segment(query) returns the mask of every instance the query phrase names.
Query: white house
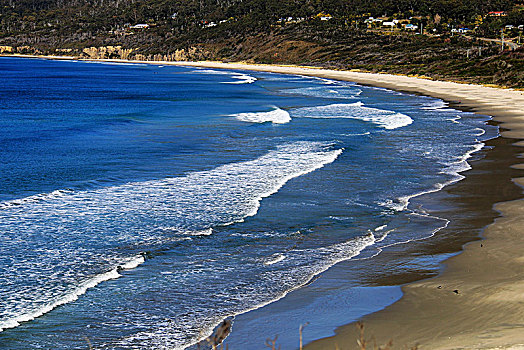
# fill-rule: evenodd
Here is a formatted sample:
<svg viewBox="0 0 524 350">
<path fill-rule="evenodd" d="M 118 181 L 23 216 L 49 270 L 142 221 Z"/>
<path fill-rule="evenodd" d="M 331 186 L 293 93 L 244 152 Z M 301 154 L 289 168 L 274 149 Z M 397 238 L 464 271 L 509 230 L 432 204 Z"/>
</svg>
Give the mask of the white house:
<svg viewBox="0 0 524 350">
<path fill-rule="evenodd" d="M 386 27 L 390 27 L 392 28 L 396 26 L 399 22 L 398 20 L 395 20 L 391 21 L 383 22 L 382 25 Z"/>
<path fill-rule="evenodd" d="M 132 29 L 145 29 L 151 27 L 147 24 L 137 24 L 130 27 Z"/>
<path fill-rule="evenodd" d="M 371 23 L 378 22 L 380 23 L 384 21 L 381 19 L 377 19 L 379 18 L 375 19 L 374 17 L 369 17 L 368 19 L 364 20 L 364 23 Z"/>
<path fill-rule="evenodd" d="M 407 24 L 403 27 L 407 30 L 415 31 L 418 30 L 419 27 L 416 25 L 411 24 Z"/>
</svg>

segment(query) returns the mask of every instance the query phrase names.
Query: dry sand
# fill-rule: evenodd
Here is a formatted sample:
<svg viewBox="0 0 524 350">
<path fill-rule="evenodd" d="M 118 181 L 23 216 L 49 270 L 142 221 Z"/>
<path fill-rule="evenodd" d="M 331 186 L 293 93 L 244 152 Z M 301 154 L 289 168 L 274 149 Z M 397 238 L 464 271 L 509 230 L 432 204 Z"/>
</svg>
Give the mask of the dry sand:
<svg viewBox="0 0 524 350">
<path fill-rule="evenodd" d="M 495 208 L 503 215 L 484 230 L 484 240 L 470 243 L 464 247 L 464 252 L 446 261 L 446 268 L 440 276 L 403 286 L 404 298 L 384 310 L 364 318 L 367 337 L 374 335 L 380 345 L 393 340 L 393 348 L 404 348 L 419 344 L 419 349 L 524 349 L 524 199 L 497 204 Z M 385 74 L 372 74 L 359 72 L 326 70 L 298 67 L 233 64 L 210 62 L 184 62 L 178 64 L 214 68 L 243 69 L 247 70 L 307 75 L 348 81 L 437 97 L 454 104 L 458 108 L 466 108 L 485 115 L 490 115 L 506 129 L 501 136 L 516 139 L 524 139 L 524 93 L 519 91 Z M 336 330 L 336 336 L 316 341 L 308 345 L 305 349 L 356 349 L 358 334 L 355 325 L 345 325 Z M 518 183 L 524 186 L 524 179 L 514 179 Z"/>
<path fill-rule="evenodd" d="M 446 268 L 440 276 L 403 286 L 404 296 L 400 301 L 381 311 L 364 318 L 367 336 L 373 335 L 381 345 L 392 339 L 395 348 L 403 349 L 419 343 L 419 349 L 524 349 L 524 199 L 496 204 L 496 208 L 502 215 L 485 229 L 482 240 L 465 245 L 463 253 L 445 261 Z M 455 108 L 463 108 L 494 117 L 506 130 L 501 133 L 503 137 L 524 140 L 524 93 L 520 91 L 394 75 L 318 69 L 306 67 L 244 64 L 213 62 L 153 62 L 157 64 L 258 71 L 314 76 L 347 81 L 436 97 L 454 103 Z M 324 349 L 356 349 L 358 334 L 355 325 L 351 324 L 338 328 L 334 337 L 318 340 L 307 346 L 307 350 Z M 516 182 L 524 186 L 524 178 L 516 178 Z M 515 167 L 524 169 L 524 164 Z"/>
</svg>

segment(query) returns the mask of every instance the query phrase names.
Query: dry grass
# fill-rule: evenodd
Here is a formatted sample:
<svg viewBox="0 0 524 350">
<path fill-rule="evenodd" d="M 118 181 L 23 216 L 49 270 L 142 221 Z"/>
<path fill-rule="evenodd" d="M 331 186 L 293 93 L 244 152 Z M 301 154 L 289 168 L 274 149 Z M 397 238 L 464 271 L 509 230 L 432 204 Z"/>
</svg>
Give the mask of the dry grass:
<svg viewBox="0 0 524 350">
<path fill-rule="evenodd" d="M 276 342 L 278 335 L 273 339 L 270 338 L 266 339 L 265 345 L 273 350 L 281 350 L 281 346 L 279 345 L 277 349 Z"/>
<path fill-rule="evenodd" d="M 374 336 L 369 339 L 366 339 L 364 328 L 364 324 L 361 322 L 357 322 L 356 325 L 359 333 L 359 337 L 356 341 L 359 350 L 393 350 L 393 341 L 389 340 L 386 344 L 378 345 Z M 269 338 L 266 340 L 265 345 L 272 350 L 281 350 L 281 346 L 276 344 L 278 337 L 276 335 L 273 339 Z M 303 350 L 303 330 L 310 322 L 304 324 L 299 327 L 299 349 Z M 417 350 L 419 345 L 414 345 L 416 346 L 410 347 L 405 346 L 401 349 L 412 350 Z M 335 350 L 340 350 L 338 344 L 335 344 Z"/>
<path fill-rule="evenodd" d="M 224 340 L 230 333 L 232 324 L 230 320 L 225 320 L 217 329 L 214 334 L 206 339 L 207 345 L 213 350 L 229 350 L 229 346 L 224 344 Z M 356 326 L 359 332 L 359 336 L 356 342 L 360 350 L 392 350 L 393 341 L 389 340 L 385 345 L 377 345 L 376 340 L 374 336 L 369 339 L 366 339 L 364 328 L 364 324 L 361 322 L 357 322 Z M 275 337 L 266 339 L 265 345 L 272 350 L 281 350 L 281 345 L 277 345 L 278 334 Z M 303 331 L 306 326 L 310 324 L 307 321 L 305 324 L 301 324 L 299 328 L 299 350 L 303 350 Z M 92 344 L 88 338 L 84 336 L 84 338 L 88 345 L 89 350 L 93 350 Z M 402 349 L 411 350 L 418 350 L 418 345 L 409 348 L 406 346 Z M 201 343 L 197 343 L 197 349 L 201 350 Z M 335 350 L 340 350 L 338 344 L 335 344 Z"/>
<path fill-rule="evenodd" d="M 356 322 L 356 326 L 359 332 L 359 337 L 356 342 L 360 350 L 366 350 L 370 349 L 377 350 L 393 350 L 393 341 L 391 338 L 386 344 L 378 345 L 374 336 L 371 337 L 371 339 L 366 339 L 364 329 L 364 324 L 361 322 Z M 414 346 L 409 348 L 406 346 L 402 348 L 406 349 L 411 350 L 418 350 L 418 345 Z M 338 346 L 336 344 L 336 349 L 338 350 Z M 371 347 L 372 344 L 372 349 Z"/>
</svg>

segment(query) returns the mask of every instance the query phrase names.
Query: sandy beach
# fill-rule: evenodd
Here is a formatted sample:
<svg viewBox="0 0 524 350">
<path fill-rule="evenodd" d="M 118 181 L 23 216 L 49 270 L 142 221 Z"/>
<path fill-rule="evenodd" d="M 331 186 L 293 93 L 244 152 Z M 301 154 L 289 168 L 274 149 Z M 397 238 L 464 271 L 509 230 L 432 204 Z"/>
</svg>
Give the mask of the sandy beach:
<svg viewBox="0 0 524 350">
<path fill-rule="evenodd" d="M 392 340 L 395 348 L 403 348 L 418 345 L 420 349 L 524 349 L 524 259 L 524 243 L 521 238 L 524 222 L 524 200 L 520 199 L 496 204 L 495 209 L 502 215 L 485 229 L 482 235 L 483 240 L 467 244 L 462 253 L 446 261 L 444 271 L 440 276 L 405 285 L 403 289 L 404 295 L 402 299 L 384 310 L 364 318 L 367 337 L 373 336 L 380 345 Z M 207 62 L 179 62 L 178 65 L 234 69 L 307 75 L 349 81 L 401 91 L 426 95 L 439 98 L 452 103 L 456 108 L 472 110 L 480 114 L 493 116 L 495 121 L 500 122 L 503 138 L 524 139 L 524 92 L 475 85 L 436 81 L 412 77 L 344 71 L 337 71 L 298 67 L 234 64 Z M 358 331 L 353 323 L 337 329 L 336 336 L 320 340 L 308 345 L 306 349 L 357 349 Z M 520 185 L 524 184 L 524 179 L 514 177 L 513 181 Z M 518 159 L 507 159 L 508 164 L 518 163 Z M 514 168 L 523 169 L 524 165 L 513 165 Z M 493 181 L 497 181 L 497 177 L 493 176 Z"/>
<path fill-rule="evenodd" d="M 379 345 L 393 340 L 393 348 L 405 349 L 416 346 L 420 349 L 524 349 L 524 241 L 521 237 L 524 230 L 524 203 L 519 186 L 524 185 L 524 178 L 519 178 L 524 163 L 520 164 L 520 151 L 493 153 L 503 158 L 484 169 L 477 170 L 485 182 L 491 183 L 492 199 L 484 210 L 474 213 L 479 216 L 492 211 L 492 203 L 497 203 L 491 216 L 473 218 L 483 229 L 482 240 L 473 240 L 481 229 L 473 228 L 462 253 L 445 261 L 445 266 L 439 276 L 415 282 L 395 280 L 398 285 L 404 283 L 402 299 L 383 310 L 365 317 L 366 338 L 374 337 Z M 352 71 L 339 71 L 304 67 L 212 62 L 142 62 L 163 65 L 174 65 L 306 75 L 353 82 L 405 92 L 426 95 L 442 99 L 453 104 L 454 108 L 470 110 L 483 115 L 491 115 L 500 126 L 502 138 L 506 140 L 509 148 L 524 145 L 524 119 L 524 92 L 515 90 L 386 74 L 375 74 Z M 335 336 L 319 340 L 307 345 L 306 349 L 357 349 L 358 330 L 353 323 L 337 328 Z M 470 191 L 481 191 L 486 188 L 481 180 L 470 184 Z M 503 167 L 505 177 L 493 173 L 497 167 Z M 130 62 L 118 60 L 107 60 L 115 62 Z M 503 182 L 499 188 L 497 181 Z"/>
</svg>

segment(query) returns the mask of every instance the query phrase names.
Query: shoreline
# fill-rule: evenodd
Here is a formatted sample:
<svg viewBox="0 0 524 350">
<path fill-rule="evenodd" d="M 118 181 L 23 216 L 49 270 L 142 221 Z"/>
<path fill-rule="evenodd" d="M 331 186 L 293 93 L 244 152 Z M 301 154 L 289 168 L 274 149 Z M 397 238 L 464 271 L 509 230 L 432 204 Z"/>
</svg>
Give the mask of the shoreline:
<svg viewBox="0 0 524 350">
<path fill-rule="evenodd" d="M 367 334 L 375 336 L 379 345 L 393 340 L 396 345 L 409 346 L 421 345 L 421 349 L 487 348 L 515 346 L 524 348 L 524 326 L 521 322 L 524 311 L 524 283 L 518 278 L 524 271 L 524 260 L 520 254 L 524 249 L 524 244 L 518 244 L 519 227 L 524 227 L 524 219 L 519 219 L 519 212 L 524 211 L 524 199 L 496 204 L 494 209 L 501 213 L 498 218 L 484 230 L 482 245 L 469 242 L 459 254 L 445 261 L 446 269 L 436 277 L 405 285 L 402 289 L 404 294 L 401 299 L 385 309 L 364 317 Z M 326 70 L 306 67 L 276 66 L 210 62 L 181 62 L 174 65 L 224 69 L 232 69 L 303 75 L 354 82 L 404 92 L 426 95 L 442 99 L 457 108 L 470 110 L 478 114 L 492 116 L 494 121 L 501 123 L 503 138 L 524 139 L 524 93 L 514 90 L 501 89 L 477 85 L 437 81 L 396 75 Z M 354 323 L 337 328 L 335 336 L 315 341 L 308 345 L 306 349 L 355 349 L 358 334 Z M 445 285 L 447 293 L 437 293 L 439 285 Z M 524 185 L 524 179 L 512 179 L 519 185 Z M 514 166 L 523 170 L 524 165 Z M 458 296 L 453 290 L 459 290 Z"/>
<path fill-rule="evenodd" d="M 520 254 L 524 249 L 524 244 L 518 244 L 519 227 L 524 227 L 524 219 L 519 219 L 519 214 L 524 208 L 524 200 L 520 199 L 507 202 L 497 203 L 494 209 L 500 213 L 500 217 L 486 227 L 482 236 L 482 247 L 474 241 L 466 244 L 461 252 L 444 262 L 446 268 L 436 277 L 408 284 L 402 288 L 404 294 L 401 299 L 385 309 L 364 317 L 367 335 L 376 337 L 378 344 L 384 344 L 391 340 L 398 346 L 414 346 L 419 343 L 421 349 L 492 348 L 502 346 L 524 347 L 524 326 L 521 322 L 524 311 L 524 282 L 519 281 L 519 272 L 524 272 L 524 260 Z M 477 85 L 437 81 L 396 75 L 326 70 L 306 67 L 276 66 L 210 62 L 181 62 L 174 65 L 224 69 L 233 69 L 314 76 L 324 78 L 347 81 L 404 92 L 426 95 L 442 99 L 457 108 L 470 110 L 478 114 L 492 116 L 494 121 L 501 123 L 501 138 L 524 139 L 524 93 L 514 90 L 501 89 Z M 315 341 L 305 349 L 357 349 L 358 334 L 354 323 L 337 328 L 335 336 Z M 524 179 L 512 179 L 519 185 L 524 185 Z M 443 293 L 436 293 L 442 285 L 446 286 Z M 459 290 L 458 296 L 453 290 Z M 522 169 L 523 165 L 514 167 Z"/>
<path fill-rule="evenodd" d="M 378 344 L 384 344 L 392 338 L 395 345 L 410 346 L 421 344 L 420 349 L 485 348 L 509 347 L 524 348 L 524 325 L 522 321 L 524 309 L 524 259 L 521 253 L 524 249 L 524 243 L 519 242 L 520 227 L 524 227 L 524 219 L 518 216 L 524 209 L 524 199 L 497 203 L 495 208 L 501 215 L 483 231 L 481 243 L 474 241 L 467 244 L 459 254 L 445 261 L 445 270 L 436 277 L 407 284 L 402 287 L 404 294 L 400 300 L 383 310 L 365 317 L 366 334 L 375 336 Z M 459 109 L 467 109 L 479 114 L 493 116 L 494 121 L 501 123 L 501 138 L 524 139 L 524 93 L 520 91 L 460 83 L 446 82 L 396 75 L 331 70 L 307 67 L 262 65 L 214 62 L 177 62 L 109 60 L 85 60 L 90 61 L 185 66 L 304 75 L 352 82 L 404 92 L 425 95 L 442 99 Z M 338 327 L 335 336 L 315 341 L 307 346 L 308 349 L 335 349 L 335 344 L 341 349 L 356 348 L 357 331 L 354 324 Z M 29 56 L 33 58 L 76 60 L 72 57 Z M 517 185 L 524 186 L 524 178 L 512 178 Z M 524 164 L 518 164 L 513 169 L 524 169 Z M 524 142 L 518 140 L 514 145 L 523 146 Z M 3 57 L 23 57 L 10 54 Z M 458 294 L 449 291 L 458 290 Z M 516 156 L 514 163 L 519 162 Z"/>
</svg>

